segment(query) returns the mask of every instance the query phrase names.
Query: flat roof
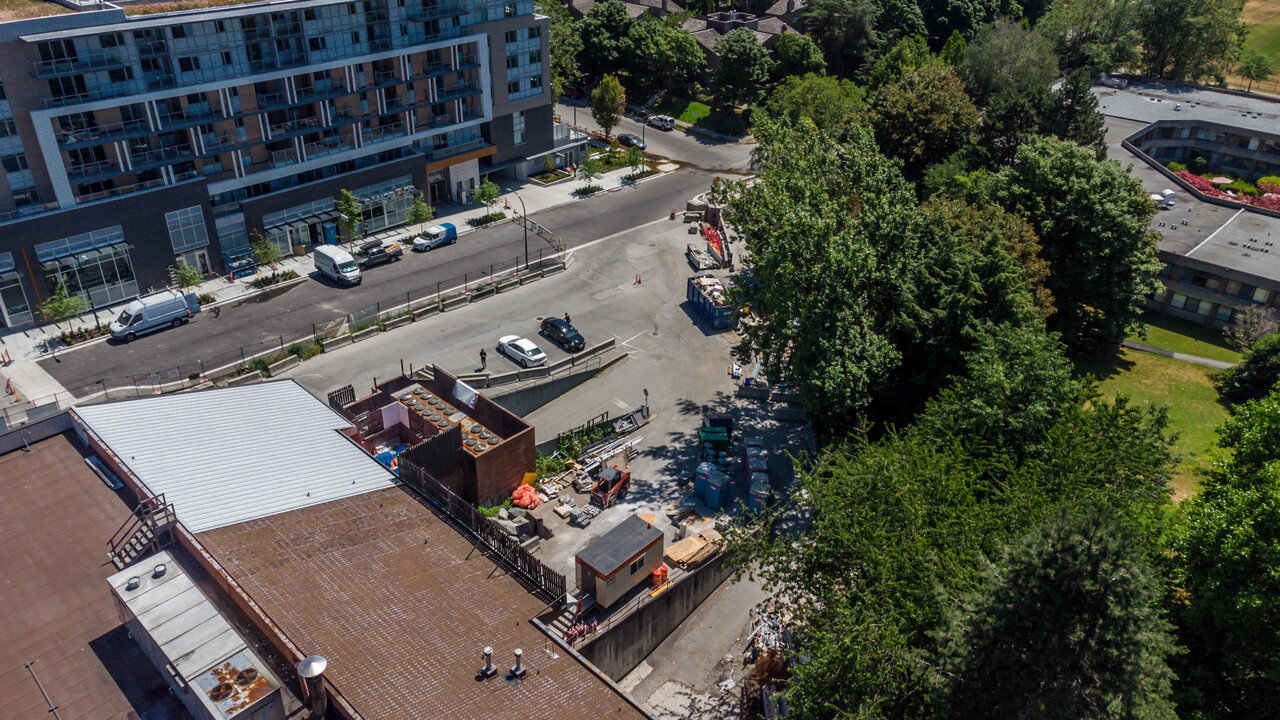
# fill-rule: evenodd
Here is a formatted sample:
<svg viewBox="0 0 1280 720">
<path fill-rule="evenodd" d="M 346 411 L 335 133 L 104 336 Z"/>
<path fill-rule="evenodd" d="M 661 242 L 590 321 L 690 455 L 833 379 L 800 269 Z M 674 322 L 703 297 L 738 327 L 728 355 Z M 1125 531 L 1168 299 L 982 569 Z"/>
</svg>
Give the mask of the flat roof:
<svg viewBox="0 0 1280 720">
<path fill-rule="evenodd" d="M 32 669 L 64 719 L 124 720 L 155 717 L 191 720 L 187 712 L 123 627 L 107 579 L 117 571 L 106 557 L 107 542 L 130 514 L 127 504 L 89 469 L 80 451 L 65 434 L 31 444 L 31 453 L 20 450 L 0 456 L 0 477 L 5 477 L 5 501 L 0 504 L 0 565 L 6 572 L 0 591 L 0 705 L 6 718 L 50 718 L 49 709 L 25 664 L 35 660 Z"/>
<path fill-rule="evenodd" d="M 1160 120 L 1199 120 L 1223 124 L 1261 132 L 1275 133 L 1280 122 L 1280 103 L 1257 96 L 1249 96 L 1165 83 L 1131 82 L 1126 89 L 1117 89 L 1095 85 L 1093 90 L 1099 101 L 1099 110 L 1105 115 L 1140 121 L 1146 124 Z M 1180 102 L 1182 106 L 1180 110 L 1174 109 Z"/>
<path fill-rule="evenodd" d="M 342 695 L 366 720 L 401 720 L 405 718 L 451 718 L 463 720 L 497 720 L 547 716 L 590 719 L 645 717 L 621 695 L 574 658 L 555 646 L 528 621 L 547 607 L 405 489 L 394 487 L 198 533 L 200 543 L 301 651 L 327 657 L 327 675 Z M 483 646 L 492 646 L 499 675 L 484 681 L 477 680 Z M 524 651 L 525 679 L 509 682 L 502 677 L 517 647 Z"/>
<path fill-rule="evenodd" d="M 576 556 L 577 561 L 586 565 L 599 574 L 607 576 L 612 574 L 655 541 L 664 537 L 664 533 L 636 515 L 630 515 L 620 523 L 579 551 Z"/>
<path fill-rule="evenodd" d="M 339 430 L 351 427 L 349 422 L 291 379 L 244 386 L 158 396 L 76 408 L 74 412 L 154 495 L 163 494 L 187 529 L 197 532 L 393 486 L 396 478 Z"/>
</svg>

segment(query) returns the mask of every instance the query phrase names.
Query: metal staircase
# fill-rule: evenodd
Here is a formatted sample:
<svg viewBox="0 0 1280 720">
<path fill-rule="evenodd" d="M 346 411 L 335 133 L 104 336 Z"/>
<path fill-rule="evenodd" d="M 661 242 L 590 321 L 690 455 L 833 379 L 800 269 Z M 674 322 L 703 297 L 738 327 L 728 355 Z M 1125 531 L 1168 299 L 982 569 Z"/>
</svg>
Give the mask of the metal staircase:
<svg viewBox="0 0 1280 720">
<path fill-rule="evenodd" d="M 117 569 L 123 569 L 139 559 L 157 552 L 172 541 L 171 530 L 178 520 L 172 506 L 165 501 L 164 494 L 141 501 L 108 542 L 108 557 Z"/>
</svg>

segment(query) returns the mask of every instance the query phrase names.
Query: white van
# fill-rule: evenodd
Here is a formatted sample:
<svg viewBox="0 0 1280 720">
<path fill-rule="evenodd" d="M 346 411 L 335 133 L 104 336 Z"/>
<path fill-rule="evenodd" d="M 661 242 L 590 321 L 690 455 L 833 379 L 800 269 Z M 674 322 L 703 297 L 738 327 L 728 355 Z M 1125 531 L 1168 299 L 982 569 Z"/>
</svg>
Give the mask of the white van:
<svg viewBox="0 0 1280 720">
<path fill-rule="evenodd" d="M 192 307 L 199 309 L 198 301 L 193 293 L 184 294 L 177 290 L 171 289 L 136 299 L 128 304 L 117 319 L 109 325 L 111 336 L 129 342 L 143 334 L 168 326 L 175 327 L 187 323 L 193 314 Z"/>
<path fill-rule="evenodd" d="M 674 129 L 675 125 L 675 121 L 672 117 L 664 115 L 655 115 L 648 118 L 648 124 L 662 130 L 668 131 Z"/>
<path fill-rule="evenodd" d="M 343 285 L 358 285 L 362 281 L 360 268 L 354 257 L 346 251 L 335 245 L 322 245 L 315 248 L 314 253 L 314 266 L 322 274 Z"/>
</svg>

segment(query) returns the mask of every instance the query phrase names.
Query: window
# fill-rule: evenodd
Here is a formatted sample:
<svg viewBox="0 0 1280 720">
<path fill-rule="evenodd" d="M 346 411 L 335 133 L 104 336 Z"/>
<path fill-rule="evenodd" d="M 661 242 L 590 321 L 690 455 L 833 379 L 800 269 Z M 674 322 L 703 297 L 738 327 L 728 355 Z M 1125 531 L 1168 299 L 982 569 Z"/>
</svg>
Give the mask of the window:
<svg viewBox="0 0 1280 720">
<path fill-rule="evenodd" d="M 112 68 L 108 73 L 110 82 L 114 83 L 125 82 L 133 79 L 133 69 L 130 67 L 125 67 L 123 68 Z"/>
<path fill-rule="evenodd" d="M 358 31 L 354 31 L 351 36 L 353 44 L 358 44 L 360 41 L 360 34 Z"/>
<path fill-rule="evenodd" d="M 225 21 L 221 20 L 217 20 L 215 23 L 215 31 L 218 33 L 222 33 L 226 32 Z"/>
<path fill-rule="evenodd" d="M 200 206 L 193 206 L 188 208 L 167 213 L 165 217 L 174 253 L 181 254 L 208 245 L 209 241 L 203 213 Z"/>
<path fill-rule="evenodd" d="M 1267 289 L 1261 288 L 1254 288 L 1250 299 L 1256 303 L 1265 303 L 1268 293 Z"/>
<path fill-rule="evenodd" d="M 529 86 L 530 90 L 540 89 L 542 86 L 542 78 L 540 75 L 536 75 L 529 78 Z M 539 93 L 533 93 L 536 94 L 541 94 Z"/>
<path fill-rule="evenodd" d="M 1184 294 L 1174 292 L 1170 301 L 1170 306 L 1179 309 L 1183 308 L 1188 299 Z"/>
<path fill-rule="evenodd" d="M 123 44 L 123 36 L 119 33 L 110 33 L 99 36 L 99 45 L 104 48 L 113 47 Z"/>
<path fill-rule="evenodd" d="M 315 9 L 309 8 L 304 11 L 304 19 L 307 21 L 314 21 L 317 19 L 317 15 Z"/>
<path fill-rule="evenodd" d="M 172 37 L 175 39 L 182 39 L 187 37 L 187 29 L 185 25 L 176 25 L 171 28 Z"/>
<path fill-rule="evenodd" d="M 518 56 L 508 56 L 506 60 L 506 65 L 508 69 L 514 69 L 518 67 Z"/>
<path fill-rule="evenodd" d="M 17 135 L 16 126 L 13 119 L 0 120 L 0 137 L 7 137 Z"/>
<path fill-rule="evenodd" d="M 527 39 L 534 39 L 539 38 L 541 34 L 540 30 L 540 26 L 534 26 L 527 29 Z"/>
<path fill-rule="evenodd" d="M 232 63 L 232 57 L 230 52 L 222 52 L 221 54 L 222 62 L 224 66 L 230 66 Z"/>
<path fill-rule="evenodd" d="M 1167 291 L 1163 286 L 1152 293 L 1150 297 L 1151 300 L 1157 303 L 1162 303 L 1167 295 Z"/>
<path fill-rule="evenodd" d="M 526 124 L 524 111 L 513 112 L 513 145 L 523 145 L 526 140 L 525 136 Z"/>
<path fill-rule="evenodd" d="M 629 575 L 634 575 L 641 571 L 645 564 L 643 556 L 630 564 L 629 571 Z"/>
<path fill-rule="evenodd" d="M 1217 320 L 1228 323 L 1232 322 L 1234 318 L 1235 310 L 1227 305 L 1220 305 L 1215 314 Z"/>
<path fill-rule="evenodd" d="M 327 46 L 325 37 L 314 37 L 308 39 L 310 51 L 317 52 L 326 48 Z"/>
<path fill-rule="evenodd" d="M 28 188 L 26 189 L 13 191 L 12 196 L 16 206 L 21 207 L 39 204 L 39 198 L 38 191 L 34 188 Z"/>
<path fill-rule="evenodd" d="M 528 54 L 528 65 L 536 65 L 540 63 L 541 57 L 540 49 L 539 51 L 533 51 Z"/>
<path fill-rule="evenodd" d="M 510 30 L 505 33 L 505 43 L 513 43 L 518 41 L 518 34 L 516 30 Z"/>
<path fill-rule="evenodd" d="M 504 5 L 504 17 L 511 17 L 516 16 L 518 12 L 517 3 L 513 2 L 506 2 Z"/>
<path fill-rule="evenodd" d="M 199 58 L 194 56 L 192 57 L 180 57 L 178 60 L 179 70 L 182 72 L 192 72 L 200 69 Z"/>
<path fill-rule="evenodd" d="M 0 167 L 3 167 L 4 171 L 8 173 L 24 171 L 28 169 L 28 161 L 23 153 L 16 154 L 0 157 Z"/>
<path fill-rule="evenodd" d="M 508 83 L 508 94 L 513 95 L 518 94 L 520 90 L 520 86 L 518 81 L 513 81 Z"/>
</svg>

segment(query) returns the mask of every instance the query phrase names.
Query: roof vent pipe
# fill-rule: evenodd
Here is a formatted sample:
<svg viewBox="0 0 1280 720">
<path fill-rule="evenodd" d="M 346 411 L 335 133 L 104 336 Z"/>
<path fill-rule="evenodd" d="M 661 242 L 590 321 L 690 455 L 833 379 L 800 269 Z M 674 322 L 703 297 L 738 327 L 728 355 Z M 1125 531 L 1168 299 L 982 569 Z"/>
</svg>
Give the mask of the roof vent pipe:
<svg viewBox="0 0 1280 720">
<path fill-rule="evenodd" d="M 518 648 L 514 650 L 515 664 L 511 669 L 511 675 L 514 677 L 522 677 L 526 674 L 527 670 L 522 664 L 522 650 Z"/>
<path fill-rule="evenodd" d="M 307 702 L 311 712 L 311 717 L 316 719 L 323 718 L 327 709 L 327 694 L 323 682 L 324 678 L 323 674 L 327 666 L 327 660 L 321 655 L 312 655 L 302 660 L 297 667 L 298 676 L 302 679 Z"/>
<path fill-rule="evenodd" d="M 493 649 L 487 646 L 483 648 L 484 665 L 481 669 L 480 673 L 481 677 L 486 678 L 492 677 L 497 671 L 492 662 Z"/>
</svg>

